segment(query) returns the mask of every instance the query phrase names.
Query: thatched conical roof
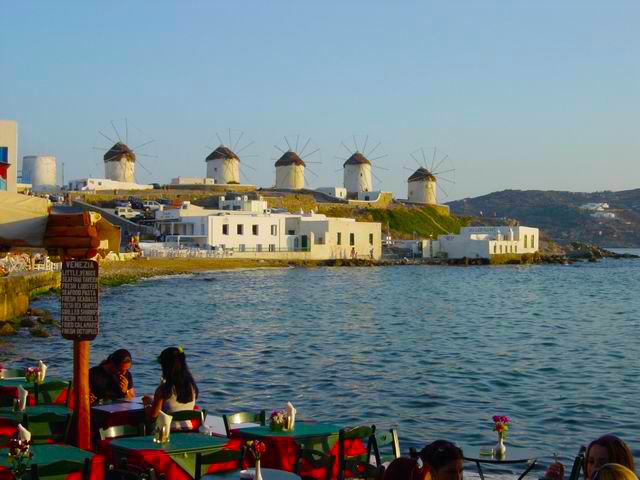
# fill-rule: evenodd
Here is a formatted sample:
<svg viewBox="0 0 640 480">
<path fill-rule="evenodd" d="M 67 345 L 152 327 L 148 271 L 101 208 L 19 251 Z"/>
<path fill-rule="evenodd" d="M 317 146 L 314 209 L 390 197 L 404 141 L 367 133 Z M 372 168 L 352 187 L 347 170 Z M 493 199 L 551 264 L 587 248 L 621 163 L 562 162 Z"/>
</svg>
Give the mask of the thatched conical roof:
<svg viewBox="0 0 640 480">
<path fill-rule="evenodd" d="M 419 167 L 408 179 L 408 182 L 423 181 L 436 181 L 436 177 L 427 169 L 423 167 Z"/>
<path fill-rule="evenodd" d="M 119 161 L 124 155 L 130 161 L 135 162 L 136 158 L 135 153 L 125 144 L 121 142 L 117 142 L 103 156 L 104 162 L 115 161 Z"/>
<path fill-rule="evenodd" d="M 219 145 L 213 152 L 206 157 L 206 161 L 212 160 L 225 159 L 233 159 L 240 160 L 238 156 L 229 148 L 223 145 Z"/>
<path fill-rule="evenodd" d="M 305 166 L 304 162 L 294 151 L 288 151 L 279 158 L 275 164 L 276 167 L 283 166 L 296 165 L 301 166 Z"/>
<path fill-rule="evenodd" d="M 367 164 L 371 165 L 371 163 L 363 154 L 359 152 L 356 152 L 353 154 L 344 162 L 343 167 L 347 165 L 354 165 Z"/>
</svg>

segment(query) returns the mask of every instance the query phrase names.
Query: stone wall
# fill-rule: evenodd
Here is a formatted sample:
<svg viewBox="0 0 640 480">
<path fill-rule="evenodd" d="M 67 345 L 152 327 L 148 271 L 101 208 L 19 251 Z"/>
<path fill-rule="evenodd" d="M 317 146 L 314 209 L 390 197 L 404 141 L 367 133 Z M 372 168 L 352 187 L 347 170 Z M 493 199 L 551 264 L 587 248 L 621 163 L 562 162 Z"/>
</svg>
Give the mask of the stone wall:
<svg viewBox="0 0 640 480">
<path fill-rule="evenodd" d="M 51 289 L 60 287 L 60 272 L 30 272 L 27 273 L 0 278 L 0 321 L 5 321 L 25 314 L 29 306 L 29 301 L 30 297 L 36 294 L 45 292 Z"/>
</svg>

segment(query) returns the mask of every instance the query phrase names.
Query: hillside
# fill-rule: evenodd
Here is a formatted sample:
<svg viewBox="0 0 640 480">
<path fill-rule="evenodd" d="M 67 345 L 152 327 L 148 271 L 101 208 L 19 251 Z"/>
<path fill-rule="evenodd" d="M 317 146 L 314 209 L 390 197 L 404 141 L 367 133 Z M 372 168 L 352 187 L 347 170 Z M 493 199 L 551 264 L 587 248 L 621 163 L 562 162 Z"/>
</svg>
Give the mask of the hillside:
<svg viewBox="0 0 640 480">
<path fill-rule="evenodd" d="M 485 219 L 487 223 L 501 222 L 507 219 L 516 219 L 522 224 L 541 228 L 547 236 L 560 243 L 565 244 L 574 241 L 583 241 L 607 247 L 640 247 L 640 189 L 615 192 L 608 191 L 589 193 L 578 193 L 562 191 L 514 190 L 507 190 L 473 198 L 468 198 L 448 204 L 453 214 L 478 217 Z M 614 214 L 615 218 L 598 218 L 594 216 L 596 212 L 579 208 L 590 203 L 608 203 L 609 207 L 605 212 Z"/>
</svg>

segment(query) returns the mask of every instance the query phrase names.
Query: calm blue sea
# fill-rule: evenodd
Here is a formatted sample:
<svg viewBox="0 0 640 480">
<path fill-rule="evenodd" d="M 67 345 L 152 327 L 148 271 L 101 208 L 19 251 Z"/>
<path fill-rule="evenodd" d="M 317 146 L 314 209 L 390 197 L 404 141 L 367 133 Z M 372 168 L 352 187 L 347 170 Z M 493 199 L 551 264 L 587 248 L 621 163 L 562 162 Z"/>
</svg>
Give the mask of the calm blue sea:
<svg viewBox="0 0 640 480">
<path fill-rule="evenodd" d="M 329 268 L 225 271 L 157 279 L 105 290 L 101 299 L 101 334 L 91 346 L 94 364 L 116 348 L 127 347 L 134 355 L 133 375 L 139 393 L 151 393 L 161 378 L 156 358 L 163 347 L 183 345 L 201 391 L 200 403 L 215 413 L 245 409 L 280 407 L 291 400 L 304 417 L 347 424 L 368 423 L 399 428 L 403 450 L 442 437 L 464 445 L 494 445 L 491 415 L 509 415 L 513 421 L 508 441 L 532 447 L 549 455 L 556 450 L 565 458 L 573 455 L 581 444 L 610 431 L 627 439 L 637 450 L 640 419 L 637 406 L 640 399 L 640 260 L 606 260 L 565 266 L 448 267 L 416 266 L 377 268 Z M 71 343 L 58 337 L 35 339 L 22 332 L 18 337 L 0 341 L 0 361 L 26 365 L 43 358 L 56 374 L 71 375 Z M 33 303 L 58 313 L 58 297 L 46 296 Z"/>
</svg>

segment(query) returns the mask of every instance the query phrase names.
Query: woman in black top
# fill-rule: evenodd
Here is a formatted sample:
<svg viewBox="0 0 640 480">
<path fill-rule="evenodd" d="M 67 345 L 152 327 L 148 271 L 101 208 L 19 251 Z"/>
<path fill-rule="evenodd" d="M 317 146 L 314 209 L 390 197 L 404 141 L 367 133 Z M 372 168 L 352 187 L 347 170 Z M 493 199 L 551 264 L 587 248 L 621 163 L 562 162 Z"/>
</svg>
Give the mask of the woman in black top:
<svg viewBox="0 0 640 480">
<path fill-rule="evenodd" d="M 90 403 L 94 404 L 101 400 L 111 401 L 121 399 L 132 399 L 135 395 L 132 376 L 129 370 L 132 363 L 131 355 L 127 349 L 119 349 L 114 352 L 105 360 L 98 365 L 89 370 Z"/>
</svg>

